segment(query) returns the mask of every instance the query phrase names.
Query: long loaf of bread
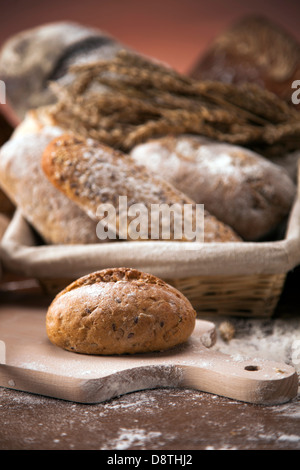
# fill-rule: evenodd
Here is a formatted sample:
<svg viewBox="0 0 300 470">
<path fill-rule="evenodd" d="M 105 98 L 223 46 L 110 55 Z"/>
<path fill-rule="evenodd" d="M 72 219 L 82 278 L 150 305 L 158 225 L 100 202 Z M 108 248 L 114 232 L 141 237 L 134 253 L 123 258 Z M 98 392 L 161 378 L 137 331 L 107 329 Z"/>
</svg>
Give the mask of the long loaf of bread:
<svg viewBox="0 0 300 470">
<path fill-rule="evenodd" d="M 125 212 L 134 204 L 141 204 L 147 209 L 153 204 L 166 204 L 170 206 L 176 204 L 181 208 L 185 204 L 195 206 L 194 201 L 159 177 L 150 173 L 142 166 L 136 164 L 129 156 L 110 148 L 90 139 L 85 139 L 66 134 L 55 139 L 45 149 L 42 160 L 42 167 L 46 175 L 55 187 L 72 200 L 93 219 L 100 221 L 98 209 L 104 204 L 110 204 L 114 207 L 119 208 L 119 196 L 127 197 Z M 239 241 L 240 239 L 231 228 L 222 223 L 206 211 L 204 217 L 204 242 L 222 242 Z M 128 231 L 129 225 L 125 226 L 125 231 L 120 229 L 122 213 L 118 213 L 115 227 L 107 227 L 112 230 L 116 229 L 117 235 L 128 240 L 134 239 Z M 147 228 L 146 239 L 151 239 L 151 220 Z M 176 239 L 176 234 L 171 226 L 170 231 L 170 240 Z"/>
<path fill-rule="evenodd" d="M 25 218 L 47 244 L 79 244 L 96 243 L 100 241 L 96 233 L 96 224 L 75 204 L 54 187 L 44 175 L 40 163 L 42 154 L 46 146 L 53 138 L 62 132 L 58 129 L 53 127 L 45 128 L 35 133 L 18 133 L 1 148 L 0 155 L 0 184 L 11 199 L 20 210 Z"/>
<path fill-rule="evenodd" d="M 168 136 L 153 140 L 137 146 L 131 151 L 131 156 L 137 164 L 143 165 L 150 171 L 161 176 L 190 197 L 197 203 L 204 204 L 205 208 L 219 219 L 230 226 L 245 240 L 256 240 L 269 235 L 274 228 L 288 215 L 296 194 L 296 186 L 285 170 L 246 148 L 213 141 L 199 136 L 183 135 L 178 137 Z"/>
</svg>

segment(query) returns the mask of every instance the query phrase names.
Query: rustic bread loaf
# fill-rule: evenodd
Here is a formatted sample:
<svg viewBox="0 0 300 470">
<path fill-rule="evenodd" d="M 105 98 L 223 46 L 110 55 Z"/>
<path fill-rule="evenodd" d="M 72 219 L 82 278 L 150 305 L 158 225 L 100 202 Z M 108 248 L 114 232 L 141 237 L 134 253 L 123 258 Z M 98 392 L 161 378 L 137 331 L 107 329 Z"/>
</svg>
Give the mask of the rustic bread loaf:
<svg viewBox="0 0 300 470">
<path fill-rule="evenodd" d="M 290 104 L 292 104 L 291 100 L 292 90 L 291 86 L 294 80 L 298 80 L 300 72 L 300 44 L 287 30 L 271 20 L 264 17 L 251 15 L 243 18 L 217 36 L 209 47 L 196 62 L 189 73 L 191 77 L 201 80 L 220 81 L 226 83 L 239 84 L 249 82 L 253 83 L 272 92 Z M 300 108 L 300 105 L 293 105 Z"/>
<path fill-rule="evenodd" d="M 42 160 L 42 167 L 45 173 L 54 186 L 72 200 L 92 218 L 98 221 L 102 220 L 98 213 L 99 207 L 110 204 L 115 208 L 120 209 L 119 196 L 127 197 L 125 210 L 127 219 L 124 227 L 121 221 L 125 214 L 120 210 L 116 215 L 116 220 L 112 219 L 112 225 L 107 224 L 109 229 L 116 232 L 119 237 L 128 240 L 136 239 L 130 231 L 130 224 L 132 220 L 129 213 L 129 208 L 136 204 L 142 204 L 148 211 L 146 233 L 138 235 L 138 239 L 153 239 L 151 229 L 152 220 L 148 215 L 153 204 L 166 204 L 170 206 L 176 205 L 176 211 L 182 215 L 182 209 L 185 204 L 195 207 L 194 201 L 159 177 L 147 171 L 144 166 L 139 166 L 127 155 L 92 140 L 66 134 L 53 140 L 45 149 Z M 213 241 L 220 242 L 239 241 L 240 239 L 231 228 L 221 223 L 213 216 L 207 212 L 203 215 L 205 220 L 204 235 L 204 241 L 209 242 Z M 173 224 L 169 224 L 169 240 L 177 239 Z"/>
<path fill-rule="evenodd" d="M 99 355 L 130 354 L 166 350 L 184 342 L 189 338 L 195 326 L 196 312 L 183 294 L 163 281 L 152 275 L 128 268 L 113 268 L 93 273 L 79 279 L 71 284 L 58 294 L 49 307 L 46 317 L 46 328 L 48 337 L 53 344 L 64 349 L 78 353 Z"/>
<path fill-rule="evenodd" d="M 39 133 L 30 134 L 23 133 L 17 134 L 0 149 L 0 184 L 10 198 L 21 211 L 23 215 L 47 244 L 72 244 L 99 243 L 96 233 L 96 224 L 74 203 L 57 190 L 46 178 L 41 168 L 40 162 L 43 151 L 49 142 L 56 136 L 60 134 L 61 130 L 54 127 L 43 128 Z"/>
<path fill-rule="evenodd" d="M 143 164 L 148 170 L 160 175 L 191 198 L 197 203 L 202 203 L 209 212 L 213 214 L 220 220 L 231 227 L 245 240 L 256 240 L 267 235 L 288 215 L 296 194 L 296 187 L 284 169 L 270 162 L 250 150 L 236 146 L 217 142 L 198 136 L 183 135 L 178 137 L 169 136 L 147 142 L 136 147 L 131 151 L 131 156 L 137 164 Z"/>
<path fill-rule="evenodd" d="M 7 97 L 16 114 L 22 119 L 28 110 L 55 102 L 56 98 L 49 86 L 50 80 L 55 82 L 72 79 L 67 69 L 74 63 L 84 63 L 102 59 L 111 59 L 122 46 L 115 39 L 100 30 L 67 21 L 47 24 L 23 31 L 11 37 L 4 43 L 0 52 L 0 79 L 5 81 L 6 85 Z"/>
</svg>

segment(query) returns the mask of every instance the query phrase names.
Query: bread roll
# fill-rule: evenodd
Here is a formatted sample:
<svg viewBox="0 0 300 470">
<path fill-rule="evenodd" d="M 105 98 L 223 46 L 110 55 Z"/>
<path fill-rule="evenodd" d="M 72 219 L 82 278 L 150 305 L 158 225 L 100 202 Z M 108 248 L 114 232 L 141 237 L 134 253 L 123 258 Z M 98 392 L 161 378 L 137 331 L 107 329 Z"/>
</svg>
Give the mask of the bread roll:
<svg viewBox="0 0 300 470">
<path fill-rule="evenodd" d="M 226 83 L 238 84 L 251 82 L 272 92 L 290 104 L 292 104 L 291 100 L 292 90 L 291 86 L 294 80 L 298 80 L 300 75 L 300 44 L 290 33 L 280 26 L 267 18 L 259 16 L 246 16 L 234 24 L 215 38 L 210 46 L 194 65 L 189 73 L 191 77 L 200 80 L 220 81 Z M 294 105 L 300 109 L 300 105 Z"/>
<path fill-rule="evenodd" d="M 78 279 L 57 295 L 49 307 L 46 318 L 46 329 L 50 341 L 57 346 L 67 350 L 79 353 L 101 355 L 132 354 L 166 350 L 186 341 L 193 331 L 195 326 L 196 312 L 184 295 L 163 281 L 152 275 L 128 268 L 113 268 L 93 273 Z"/>
<path fill-rule="evenodd" d="M 96 224 L 76 205 L 55 188 L 47 179 L 42 171 L 40 162 L 43 151 L 47 145 L 53 138 L 61 133 L 61 129 L 50 127 L 33 134 L 27 133 L 16 135 L 1 148 L 0 155 L 0 184 L 10 198 L 21 211 L 23 215 L 47 244 L 75 244 L 96 243 L 100 241 L 96 233 Z"/>
<path fill-rule="evenodd" d="M 131 152 L 131 156 L 137 164 L 143 164 L 148 170 L 160 175 L 191 198 L 197 203 L 202 203 L 206 209 L 224 223 L 230 226 L 245 240 L 256 240 L 267 235 L 288 215 L 296 194 L 296 187 L 284 169 L 268 161 L 264 158 L 253 152 L 244 148 L 212 141 L 203 137 L 186 135 L 177 137 L 168 136 L 136 146 Z"/>
<path fill-rule="evenodd" d="M 56 99 L 49 85 L 49 81 L 70 81 L 72 76 L 68 74 L 68 67 L 74 63 L 92 62 L 96 60 L 112 58 L 121 47 L 119 43 L 102 31 L 67 21 L 47 24 L 23 31 L 11 37 L 4 43 L 0 52 L 0 79 L 6 82 L 7 98 L 18 117 L 22 120 L 28 110 L 53 103 Z"/>
<path fill-rule="evenodd" d="M 190 198 L 159 177 L 150 173 L 142 166 L 137 165 L 129 156 L 89 139 L 80 138 L 73 135 L 63 135 L 53 140 L 45 149 L 42 160 L 42 167 L 45 173 L 54 186 L 73 201 L 93 219 L 100 221 L 98 210 L 106 203 L 119 210 L 119 196 L 127 197 L 125 212 L 135 204 L 142 204 L 147 210 L 147 223 L 146 232 L 142 235 L 147 239 L 152 239 L 150 210 L 152 204 L 177 205 L 177 211 L 181 216 L 183 205 L 190 204 L 194 209 L 195 203 Z M 228 242 L 241 240 L 233 231 L 207 212 L 205 214 L 204 241 Z M 129 231 L 130 220 L 129 216 L 124 229 L 120 219 L 125 215 L 121 211 L 116 214 L 115 226 L 108 224 L 109 229 L 116 231 L 117 235 L 128 240 L 135 239 Z M 173 223 L 170 229 L 169 239 L 174 240 L 176 236 Z"/>
</svg>

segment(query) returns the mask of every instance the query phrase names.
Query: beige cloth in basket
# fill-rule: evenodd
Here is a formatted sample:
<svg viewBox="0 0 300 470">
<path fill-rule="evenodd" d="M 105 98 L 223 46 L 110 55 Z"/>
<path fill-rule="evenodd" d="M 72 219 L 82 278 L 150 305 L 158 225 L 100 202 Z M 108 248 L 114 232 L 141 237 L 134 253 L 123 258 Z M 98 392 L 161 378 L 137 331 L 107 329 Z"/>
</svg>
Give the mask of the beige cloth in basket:
<svg viewBox="0 0 300 470">
<path fill-rule="evenodd" d="M 133 267 L 153 274 L 164 279 L 179 279 L 195 276 L 236 276 L 266 274 L 279 274 L 286 273 L 300 264 L 300 190 L 297 199 L 291 212 L 286 236 L 284 240 L 272 242 L 210 243 L 196 243 L 153 241 L 133 242 L 129 241 L 106 243 L 95 245 L 43 245 L 37 246 L 34 233 L 18 209 L 3 238 L 0 246 L 1 260 L 6 269 L 17 274 L 41 279 L 70 278 L 77 278 L 88 273 L 109 267 Z"/>
</svg>

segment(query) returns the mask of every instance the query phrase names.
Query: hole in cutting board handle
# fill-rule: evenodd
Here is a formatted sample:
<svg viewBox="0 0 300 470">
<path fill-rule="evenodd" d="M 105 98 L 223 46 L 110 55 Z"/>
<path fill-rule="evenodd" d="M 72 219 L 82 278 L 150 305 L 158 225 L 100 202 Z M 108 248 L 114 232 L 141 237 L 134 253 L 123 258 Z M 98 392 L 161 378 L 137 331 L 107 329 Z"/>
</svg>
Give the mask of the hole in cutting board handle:
<svg viewBox="0 0 300 470">
<path fill-rule="evenodd" d="M 249 366 L 245 366 L 244 369 L 244 370 L 251 371 L 255 371 L 259 370 L 259 367 L 256 365 L 247 365 Z"/>
</svg>

